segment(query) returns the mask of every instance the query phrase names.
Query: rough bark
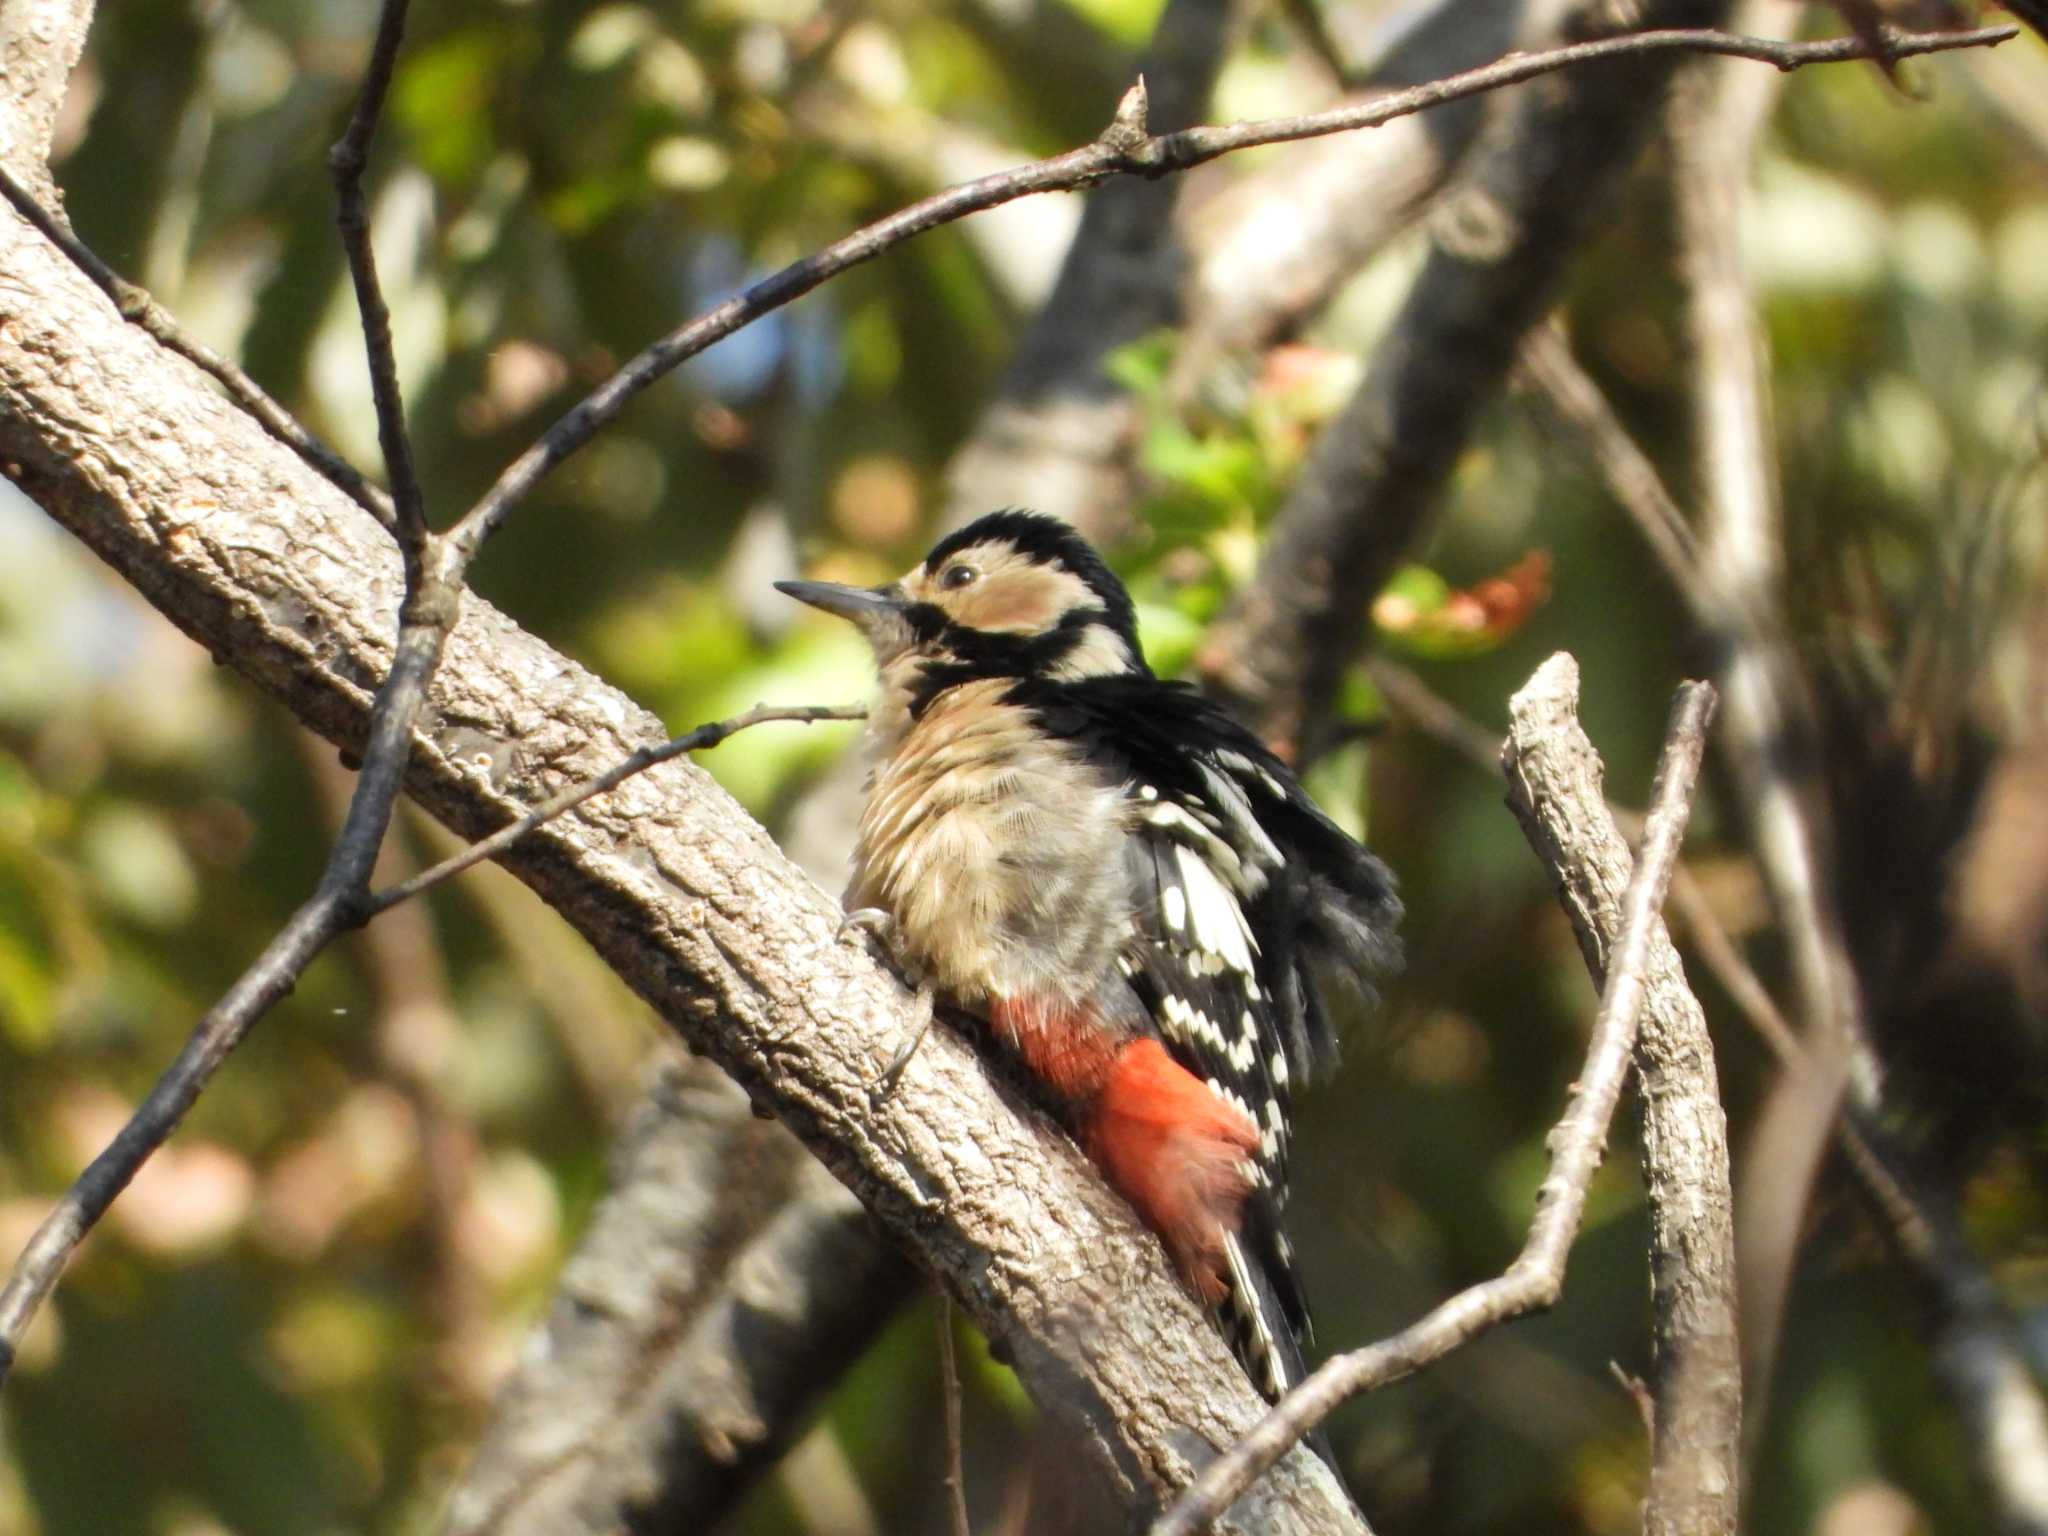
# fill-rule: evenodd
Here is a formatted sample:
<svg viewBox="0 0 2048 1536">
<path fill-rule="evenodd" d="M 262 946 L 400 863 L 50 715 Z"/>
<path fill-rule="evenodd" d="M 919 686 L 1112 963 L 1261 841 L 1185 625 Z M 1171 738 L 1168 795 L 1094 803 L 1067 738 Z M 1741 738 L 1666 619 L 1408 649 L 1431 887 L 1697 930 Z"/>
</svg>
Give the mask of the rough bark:
<svg viewBox="0 0 2048 1536">
<path fill-rule="evenodd" d="M 1724 1536 L 1734 1530 L 1740 1480 L 1741 1368 L 1727 1126 L 1706 1020 L 1661 917 L 1653 926 L 1645 971 L 1647 991 L 1634 1046 L 1643 1168 L 1651 1243 L 1653 1447 L 1644 1529 L 1651 1536 Z M 1514 802 L 1557 887 L 1591 973 L 1604 983 L 1635 861 L 1603 799 L 1601 761 L 1574 716 L 1576 686 L 1568 697 L 1540 701 L 1555 711 L 1543 735 L 1544 750 L 1518 756 L 1518 773 L 1536 788 Z"/>
<path fill-rule="evenodd" d="M 14 168 L 47 207 L 58 206 L 47 165 L 58 116 L 74 68 L 82 53 L 94 6 L 91 0 L 8 0 L 0 6 L 0 162 Z"/>
</svg>

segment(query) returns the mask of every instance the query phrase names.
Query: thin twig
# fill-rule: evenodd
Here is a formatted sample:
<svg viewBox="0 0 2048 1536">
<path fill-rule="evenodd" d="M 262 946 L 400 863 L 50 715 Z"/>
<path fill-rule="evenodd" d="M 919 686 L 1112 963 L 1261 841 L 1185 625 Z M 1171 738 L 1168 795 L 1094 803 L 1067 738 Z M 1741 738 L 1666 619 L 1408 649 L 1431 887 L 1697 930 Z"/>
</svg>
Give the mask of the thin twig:
<svg viewBox="0 0 2048 1536">
<path fill-rule="evenodd" d="M 1132 88 L 1112 123 L 1095 142 L 1055 157 L 960 184 L 898 211 L 785 268 L 698 316 L 643 350 L 557 422 L 510 466 L 450 533 L 467 559 L 538 482 L 619 414 L 633 397 L 692 356 L 840 274 L 934 228 L 1025 196 L 1081 189 L 1122 174 L 1155 177 L 1191 168 L 1237 150 L 1362 129 L 1596 60 L 1669 52 L 1710 53 L 1757 60 L 1786 70 L 1872 56 L 1858 38 L 1794 44 L 1698 28 L 1636 33 L 1507 57 L 1432 83 L 1316 114 L 1150 135 L 1145 126 L 1142 85 Z M 1888 34 L 1893 57 L 2004 43 L 2018 33 L 2013 25 L 1952 33 Z"/>
<path fill-rule="evenodd" d="M 1348 1398 L 1405 1377 L 1506 1321 L 1549 1307 L 1561 1292 L 1565 1261 L 1625 1078 L 1645 989 L 1645 965 L 1658 911 L 1686 824 L 1715 694 L 1704 684 L 1687 684 L 1677 692 L 1642 845 L 1623 905 L 1623 919 L 1572 1102 L 1550 1137 L 1551 1163 L 1522 1252 L 1501 1276 L 1461 1292 L 1391 1339 L 1328 1360 L 1283 1400 L 1237 1445 L 1210 1464 L 1152 1529 L 1152 1536 L 1191 1536 L 1217 1517 L 1283 1454 Z M 1576 705 L 1576 669 L 1565 656 L 1547 662 L 1513 702 L 1514 725 L 1503 753 L 1513 798 L 1530 793 L 1517 765 Z"/>
<path fill-rule="evenodd" d="M 362 904 L 363 917 L 369 918 L 503 852 L 532 831 L 599 794 L 656 765 L 685 754 L 718 746 L 733 734 L 759 724 L 777 722 L 855 721 L 866 718 L 865 706 L 762 706 L 728 719 L 699 726 L 681 736 L 636 751 L 600 775 L 562 790 L 498 831 L 425 870 L 367 896 Z"/>
<path fill-rule="evenodd" d="M 946 1484 L 954 1536 L 972 1536 L 965 1493 L 962 1411 L 962 1387 L 956 1359 L 952 1305 L 949 1297 L 941 1289 L 936 1310 L 947 1460 Z"/>
<path fill-rule="evenodd" d="M 1801 1051 L 1794 1031 L 1775 1001 L 1716 913 L 1697 879 L 1681 868 L 1671 893 L 1672 906 L 1698 957 L 1727 993 L 1738 1011 L 1781 1063 L 1793 1061 Z"/>
<path fill-rule="evenodd" d="M 302 424 L 237 365 L 219 355 L 185 331 L 146 290 L 115 273 L 60 220 L 52 216 L 5 166 L 0 164 L 0 190 L 17 211 L 109 297 L 120 316 L 209 375 L 268 432 L 389 529 L 395 527 L 391 499 Z"/>
<path fill-rule="evenodd" d="M 328 162 L 338 199 L 337 225 L 355 289 L 372 382 L 380 442 L 392 491 L 396 536 L 405 562 L 409 588 L 418 576 L 427 534 L 423 500 L 407 430 L 391 332 L 390 316 L 377 275 L 363 177 L 370 144 L 388 92 L 403 37 L 408 0 L 386 0 L 359 96 L 344 134 L 329 151 Z"/>
<path fill-rule="evenodd" d="M 1497 772 L 1503 736 L 1468 716 L 1434 690 L 1410 668 L 1383 655 L 1375 655 L 1364 664 L 1367 676 L 1394 713 L 1445 747 L 1469 765 L 1491 777 Z"/>
<path fill-rule="evenodd" d="M 1676 592 L 1699 612 L 1699 552 L 1696 538 L 1658 471 L 1617 415 L 1605 394 L 1578 363 L 1564 334 L 1554 321 L 1533 328 L 1524 339 L 1520 374 L 1538 390 L 1544 403 L 1597 470 L 1611 494 L 1635 524 Z"/>
</svg>

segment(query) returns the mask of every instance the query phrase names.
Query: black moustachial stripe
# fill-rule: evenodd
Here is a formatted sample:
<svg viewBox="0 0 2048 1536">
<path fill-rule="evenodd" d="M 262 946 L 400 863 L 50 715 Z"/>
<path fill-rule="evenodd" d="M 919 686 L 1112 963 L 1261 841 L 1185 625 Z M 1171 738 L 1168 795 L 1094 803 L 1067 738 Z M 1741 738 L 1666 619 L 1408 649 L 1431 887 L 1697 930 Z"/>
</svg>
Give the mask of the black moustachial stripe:
<svg viewBox="0 0 2048 1536">
<path fill-rule="evenodd" d="M 932 654 L 912 690 L 910 707 L 913 720 L 921 717 L 933 701 L 950 688 L 980 680 L 1006 678 L 1026 682 L 1046 675 L 1083 641 L 1088 628 L 1115 625 L 1108 608 L 1090 606 L 1068 611 L 1053 629 L 1038 634 L 980 631 L 955 623 L 934 603 L 913 604 L 904 611 L 922 650 Z"/>
</svg>

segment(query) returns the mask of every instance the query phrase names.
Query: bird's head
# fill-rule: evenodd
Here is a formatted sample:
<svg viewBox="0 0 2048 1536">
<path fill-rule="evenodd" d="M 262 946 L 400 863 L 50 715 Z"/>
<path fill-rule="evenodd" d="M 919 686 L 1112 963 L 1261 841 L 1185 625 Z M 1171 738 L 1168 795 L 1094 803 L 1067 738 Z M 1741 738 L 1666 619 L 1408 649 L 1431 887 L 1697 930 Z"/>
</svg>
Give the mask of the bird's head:
<svg viewBox="0 0 2048 1536">
<path fill-rule="evenodd" d="M 778 581 L 778 591 L 854 622 L 869 639 L 885 678 L 909 661 L 930 683 L 945 686 L 978 678 L 1016 677 L 1067 680 L 1145 671 L 1130 596 L 1088 543 L 1069 525 L 1053 517 L 1022 511 L 1000 511 L 983 517 L 941 541 L 901 579 L 872 589 L 817 581 Z"/>
</svg>

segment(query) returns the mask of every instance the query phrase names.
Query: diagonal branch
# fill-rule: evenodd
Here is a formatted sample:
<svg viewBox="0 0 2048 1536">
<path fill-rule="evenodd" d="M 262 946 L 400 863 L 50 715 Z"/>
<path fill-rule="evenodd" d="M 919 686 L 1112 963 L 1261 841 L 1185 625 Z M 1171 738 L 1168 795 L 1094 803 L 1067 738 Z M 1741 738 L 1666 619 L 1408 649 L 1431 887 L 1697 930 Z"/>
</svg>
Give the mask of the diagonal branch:
<svg viewBox="0 0 2048 1536">
<path fill-rule="evenodd" d="M 560 791 L 504 827 L 421 872 L 365 896 L 360 906 L 365 920 L 505 852 L 524 837 L 590 799 L 614 789 L 637 774 L 684 755 L 716 747 L 737 732 L 768 722 L 858 721 L 867 717 L 865 706 L 760 706 L 732 718 L 696 727 L 683 735 L 634 751 L 598 775 Z"/>
<path fill-rule="evenodd" d="M 634 1528 L 696 1529 L 784 1449 L 803 1413 L 871 1339 L 866 1300 L 878 1291 L 914 1295 L 918 1280 L 895 1249 L 875 1242 L 859 1202 L 778 1126 L 755 1118 L 746 1099 L 712 1064 L 665 1054 L 614 1149 L 612 1186 L 563 1272 L 553 1304 L 449 1503 L 445 1536 L 557 1536 Z"/>
<path fill-rule="evenodd" d="M 187 1042 L 109 1146 L 97 1155 L 55 1205 L 19 1256 L 0 1295 L 0 1383 L 4 1383 L 27 1325 L 50 1291 L 68 1258 L 149 1156 L 168 1138 L 222 1064 L 269 1008 L 291 992 L 307 966 L 337 936 L 355 926 L 355 903 L 366 886 L 400 786 L 408 743 L 446 634 L 442 627 L 414 623 L 402 631 L 391 668 L 371 713 L 361 775 L 333 850 L 312 896 L 295 911 L 260 955 L 197 1024 Z"/>
<path fill-rule="evenodd" d="M 187 332 L 144 288 L 121 277 L 74 234 L 65 222 L 46 210 L 9 168 L 0 164 L 0 191 L 16 210 L 104 292 L 122 317 L 217 380 L 232 398 L 271 433 L 387 527 L 395 527 L 391 499 L 329 445 L 315 435 L 233 361 L 222 357 Z"/>
<path fill-rule="evenodd" d="M 1150 1536 L 1193 1536 L 1231 1506 L 1275 1460 L 1349 1398 L 1410 1375 L 1495 1327 L 1554 1304 L 1635 1043 L 1639 1012 L 1674 1006 L 1673 991 L 1691 1002 L 1658 914 L 1685 828 L 1714 701 L 1712 687 L 1695 682 L 1678 690 L 1641 846 L 1611 937 L 1601 1000 L 1570 1106 L 1550 1137 L 1551 1163 L 1522 1252 L 1501 1276 L 1458 1293 L 1394 1338 L 1326 1361 L 1269 1413 L 1251 1434 L 1212 1464 L 1153 1528 Z M 1600 799 L 1600 763 L 1576 722 L 1578 675 L 1573 659 L 1561 653 L 1544 664 L 1511 703 L 1512 726 L 1502 754 L 1512 805 L 1576 918 L 1601 906 L 1592 862 L 1619 840 Z M 1732 1464 L 1726 1490 L 1732 1512 Z M 1732 1348 L 1732 1305 L 1726 1331 Z"/>
<path fill-rule="evenodd" d="M 1934 1321 L 1934 1363 L 1965 1425 L 1982 1483 L 2005 1528 L 2048 1531 L 2048 1411 L 2029 1371 L 2019 1327 L 1961 1227 L 1951 1194 L 1921 1169 L 1866 1089 L 1841 1106 L 1846 1080 L 1844 1049 L 1811 1015 L 1829 986 L 1829 919 L 1809 897 L 1798 840 L 1782 832 L 1759 855 L 1775 867 L 1774 895 L 1791 905 L 1786 925 L 1804 935 L 1806 1032 L 1795 1032 L 1693 888 L 1681 878 L 1672 893 L 1700 954 L 1784 1070 L 1767 1103 L 1756 1176 L 1738 1206 L 1748 1234 L 1747 1330 L 1758 1338 L 1752 1359 L 1768 1360 L 1810 1179 L 1830 1135 L 1924 1297 Z M 1722 510 L 1709 527 L 1724 556 L 1712 571 L 1654 468 L 1558 336 L 1539 331 L 1523 355 L 1527 374 L 1642 533 L 1699 627 L 1722 642 L 1725 674 L 1745 677 L 1744 707 L 1731 703 L 1724 737 L 1731 756 L 1752 761 L 1747 778 L 1778 777 L 1785 806 L 1803 804 L 1765 722 L 1810 733 L 1796 663 L 1782 636 L 1781 583 L 1765 574 L 1731 588 L 1730 565 L 1764 574 L 1776 569 L 1776 513 L 1769 465 L 1756 466 L 1759 406 L 1749 380 L 1757 345 L 1733 254 L 1732 190 L 1723 184 L 1709 199 L 1684 198 L 1693 239 L 1716 250 L 1694 258 L 1693 281 L 1715 292 L 1700 295 L 1701 365 L 1720 374 L 1706 393 L 1718 402 L 1702 435 L 1721 467 L 1703 477 Z M 1716 177 L 1748 152 L 1716 143 L 1716 132 L 1691 117 L 1675 136 L 1688 175 Z M 1736 103 L 1738 133 L 1753 133 L 1760 102 Z M 1375 672 L 1392 699 L 1405 684 Z M 1782 814 L 1779 824 L 1816 814 L 1810 807 Z"/>
</svg>

